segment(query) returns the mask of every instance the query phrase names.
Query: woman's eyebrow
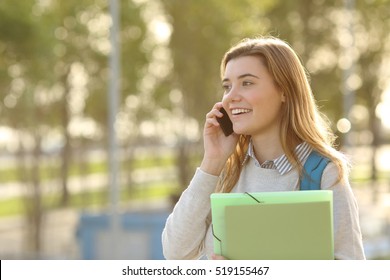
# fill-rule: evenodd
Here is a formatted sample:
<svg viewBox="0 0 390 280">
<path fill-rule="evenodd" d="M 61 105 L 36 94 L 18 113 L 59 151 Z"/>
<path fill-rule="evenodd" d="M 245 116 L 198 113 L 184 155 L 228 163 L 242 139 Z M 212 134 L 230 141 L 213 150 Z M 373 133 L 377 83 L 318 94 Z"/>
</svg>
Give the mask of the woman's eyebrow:
<svg viewBox="0 0 390 280">
<path fill-rule="evenodd" d="M 238 79 L 241 79 L 250 76 L 248 77 L 253 77 L 259 79 L 260 79 L 258 76 L 248 73 L 244 74 L 243 74 L 239 76 L 238 75 Z"/>
<path fill-rule="evenodd" d="M 246 74 L 243 74 L 239 76 L 238 75 L 238 79 L 242 79 L 246 77 L 252 77 L 257 79 L 261 79 L 257 76 L 249 73 L 244 73 Z M 229 78 L 225 78 L 221 81 L 224 82 L 231 80 Z"/>
</svg>

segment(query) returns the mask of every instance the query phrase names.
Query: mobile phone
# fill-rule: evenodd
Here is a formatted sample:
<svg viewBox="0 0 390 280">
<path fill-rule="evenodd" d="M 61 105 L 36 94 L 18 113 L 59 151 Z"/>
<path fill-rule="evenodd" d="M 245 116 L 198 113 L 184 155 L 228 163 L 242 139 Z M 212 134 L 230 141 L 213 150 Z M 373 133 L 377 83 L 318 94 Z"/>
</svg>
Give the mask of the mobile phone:
<svg viewBox="0 0 390 280">
<path fill-rule="evenodd" d="M 223 117 L 219 118 L 217 116 L 217 120 L 220 125 L 221 129 L 222 129 L 225 136 L 229 136 L 230 135 L 234 132 L 233 129 L 233 125 L 228 115 L 228 114 L 224 108 L 223 107 L 219 110 L 223 113 Z"/>
</svg>

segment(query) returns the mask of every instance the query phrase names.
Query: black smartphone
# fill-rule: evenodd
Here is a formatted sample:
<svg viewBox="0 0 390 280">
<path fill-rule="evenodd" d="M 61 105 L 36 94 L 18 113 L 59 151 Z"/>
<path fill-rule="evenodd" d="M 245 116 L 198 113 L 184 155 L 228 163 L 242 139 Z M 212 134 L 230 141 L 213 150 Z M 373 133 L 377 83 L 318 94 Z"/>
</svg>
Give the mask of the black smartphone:
<svg viewBox="0 0 390 280">
<path fill-rule="evenodd" d="M 217 116 L 217 120 L 220 125 L 222 130 L 226 137 L 232 134 L 233 132 L 233 125 L 228 115 L 228 114 L 223 107 L 219 111 L 223 113 L 223 117 L 219 118 Z"/>
</svg>

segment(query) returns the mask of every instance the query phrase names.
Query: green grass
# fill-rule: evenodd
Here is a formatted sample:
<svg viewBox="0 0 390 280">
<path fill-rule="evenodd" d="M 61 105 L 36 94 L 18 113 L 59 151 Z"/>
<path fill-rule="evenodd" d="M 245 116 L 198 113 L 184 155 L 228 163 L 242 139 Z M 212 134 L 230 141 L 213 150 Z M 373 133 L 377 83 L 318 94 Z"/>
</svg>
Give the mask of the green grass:
<svg viewBox="0 0 390 280">
<path fill-rule="evenodd" d="M 148 157 L 143 157 L 135 159 L 131 165 L 131 169 L 145 168 L 160 167 L 164 167 L 171 166 L 175 164 L 175 160 L 173 156 L 168 155 L 166 156 L 157 158 L 152 156 Z M 60 166 L 46 165 L 41 165 L 40 172 L 40 177 L 42 181 L 58 178 L 60 175 Z M 0 169 L 0 183 L 4 183 L 16 181 L 20 181 L 19 175 L 19 171 L 17 167 L 12 168 Z M 88 163 L 87 167 L 88 171 L 88 174 L 104 173 L 108 173 L 108 167 L 106 161 L 98 161 L 96 162 Z M 85 175 L 80 173 L 80 168 L 78 163 L 72 163 L 69 170 L 69 176 Z M 124 162 L 121 167 L 126 171 L 127 168 Z"/>
<path fill-rule="evenodd" d="M 178 188 L 177 182 L 166 181 L 168 182 L 162 182 L 144 183 L 138 186 L 137 185 L 132 188 L 123 188 L 120 194 L 121 202 L 130 203 L 136 200 L 148 200 L 152 198 L 166 197 L 172 194 L 173 190 Z M 70 196 L 68 207 L 80 208 L 95 207 L 104 207 L 109 205 L 110 195 L 107 188 L 97 191 L 74 194 Z M 136 157 L 130 165 L 122 163 L 122 172 L 128 172 L 128 170 L 145 169 L 157 167 L 163 167 L 175 166 L 176 160 L 174 153 L 157 157 L 152 155 L 146 156 Z M 27 207 L 25 198 L 21 197 L 1 201 L 0 206 L 0 217 L 15 215 L 19 215 L 25 213 Z M 60 167 L 57 163 L 50 166 L 46 163 L 40 167 L 40 178 L 41 182 L 51 179 L 59 178 L 60 172 Z M 0 169 L 0 189 L 1 183 L 5 183 L 20 180 L 17 167 L 13 168 Z M 60 204 L 61 193 L 53 193 L 42 197 L 44 210 L 49 210 L 58 208 Z M 104 161 L 97 161 L 88 163 L 87 174 L 107 173 L 107 163 Z M 85 176 L 85 174 L 80 174 L 79 164 L 73 162 L 69 171 L 69 177 L 76 176 Z M 194 157 L 190 159 L 194 167 L 200 161 L 199 157 Z"/>
<path fill-rule="evenodd" d="M 20 198 L 14 198 L 10 199 L 1 201 L 0 206 L 0 217 L 4 217 L 8 216 L 17 215 L 23 213 L 24 213 L 24 205 L 23 207 L 24 201 Z"/>
<path fill-rule="evenodd" d="M 156 183 L 140 186 L 136 186 L 131 189 L 122 189 L 120 195 L 120 202 L 130 203 L 133 201 L 147 201 L 153 198 L 162 198 L 167 197 L 173 193 L 177 188 L 177 183 L 173 182 L 167 182 L 163 183 Z M 104 207 L 109 206 L 110 200 L 110 195 L 106 187 L 104 189 L 96 191 L 85 193 L 71 194 L 68 207 L 79 209 L 91 207 Z M 24 214 L 26 210 L 26 199 L 22 197 L 20 198 L 14 198 L 1 201 L 0 206 L 0 217 L 19 215 Z M 43 197 L 43 207 L 45 211 L 58 209 L 62 206 L 59 205 L 60 199 L 60 194 L 51 194 Z"/>
<path fill-rule="evenodd" d="M 371 181 L 371 167 L 369 166 L 365 166 L 361 165 L 363 166 L 354 166 L 351 172 L 350 177 L 351 182 L 362 183 L 367 183 Z M 390 181 L 390 177 L 389 172 L 388 170 L 378 170 L 377 174 L 378 180 L 378 182 L 388 182 Z"/>
</svg>

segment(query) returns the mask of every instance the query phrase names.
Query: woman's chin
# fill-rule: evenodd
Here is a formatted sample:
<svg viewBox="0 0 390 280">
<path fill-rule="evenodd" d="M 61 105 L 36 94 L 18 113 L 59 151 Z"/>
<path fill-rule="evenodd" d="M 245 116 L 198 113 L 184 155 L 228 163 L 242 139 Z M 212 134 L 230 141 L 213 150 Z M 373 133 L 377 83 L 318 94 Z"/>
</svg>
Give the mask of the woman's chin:
<svg viewBox="0 0 390 280">
<path fill-rule="evenodd" d="M 249 132 L 241 127 L 239 127 L 233 126 L 233 130 L 235 134 L 240 135 L 247 135 L 248 133 Z"/>
</svg>

